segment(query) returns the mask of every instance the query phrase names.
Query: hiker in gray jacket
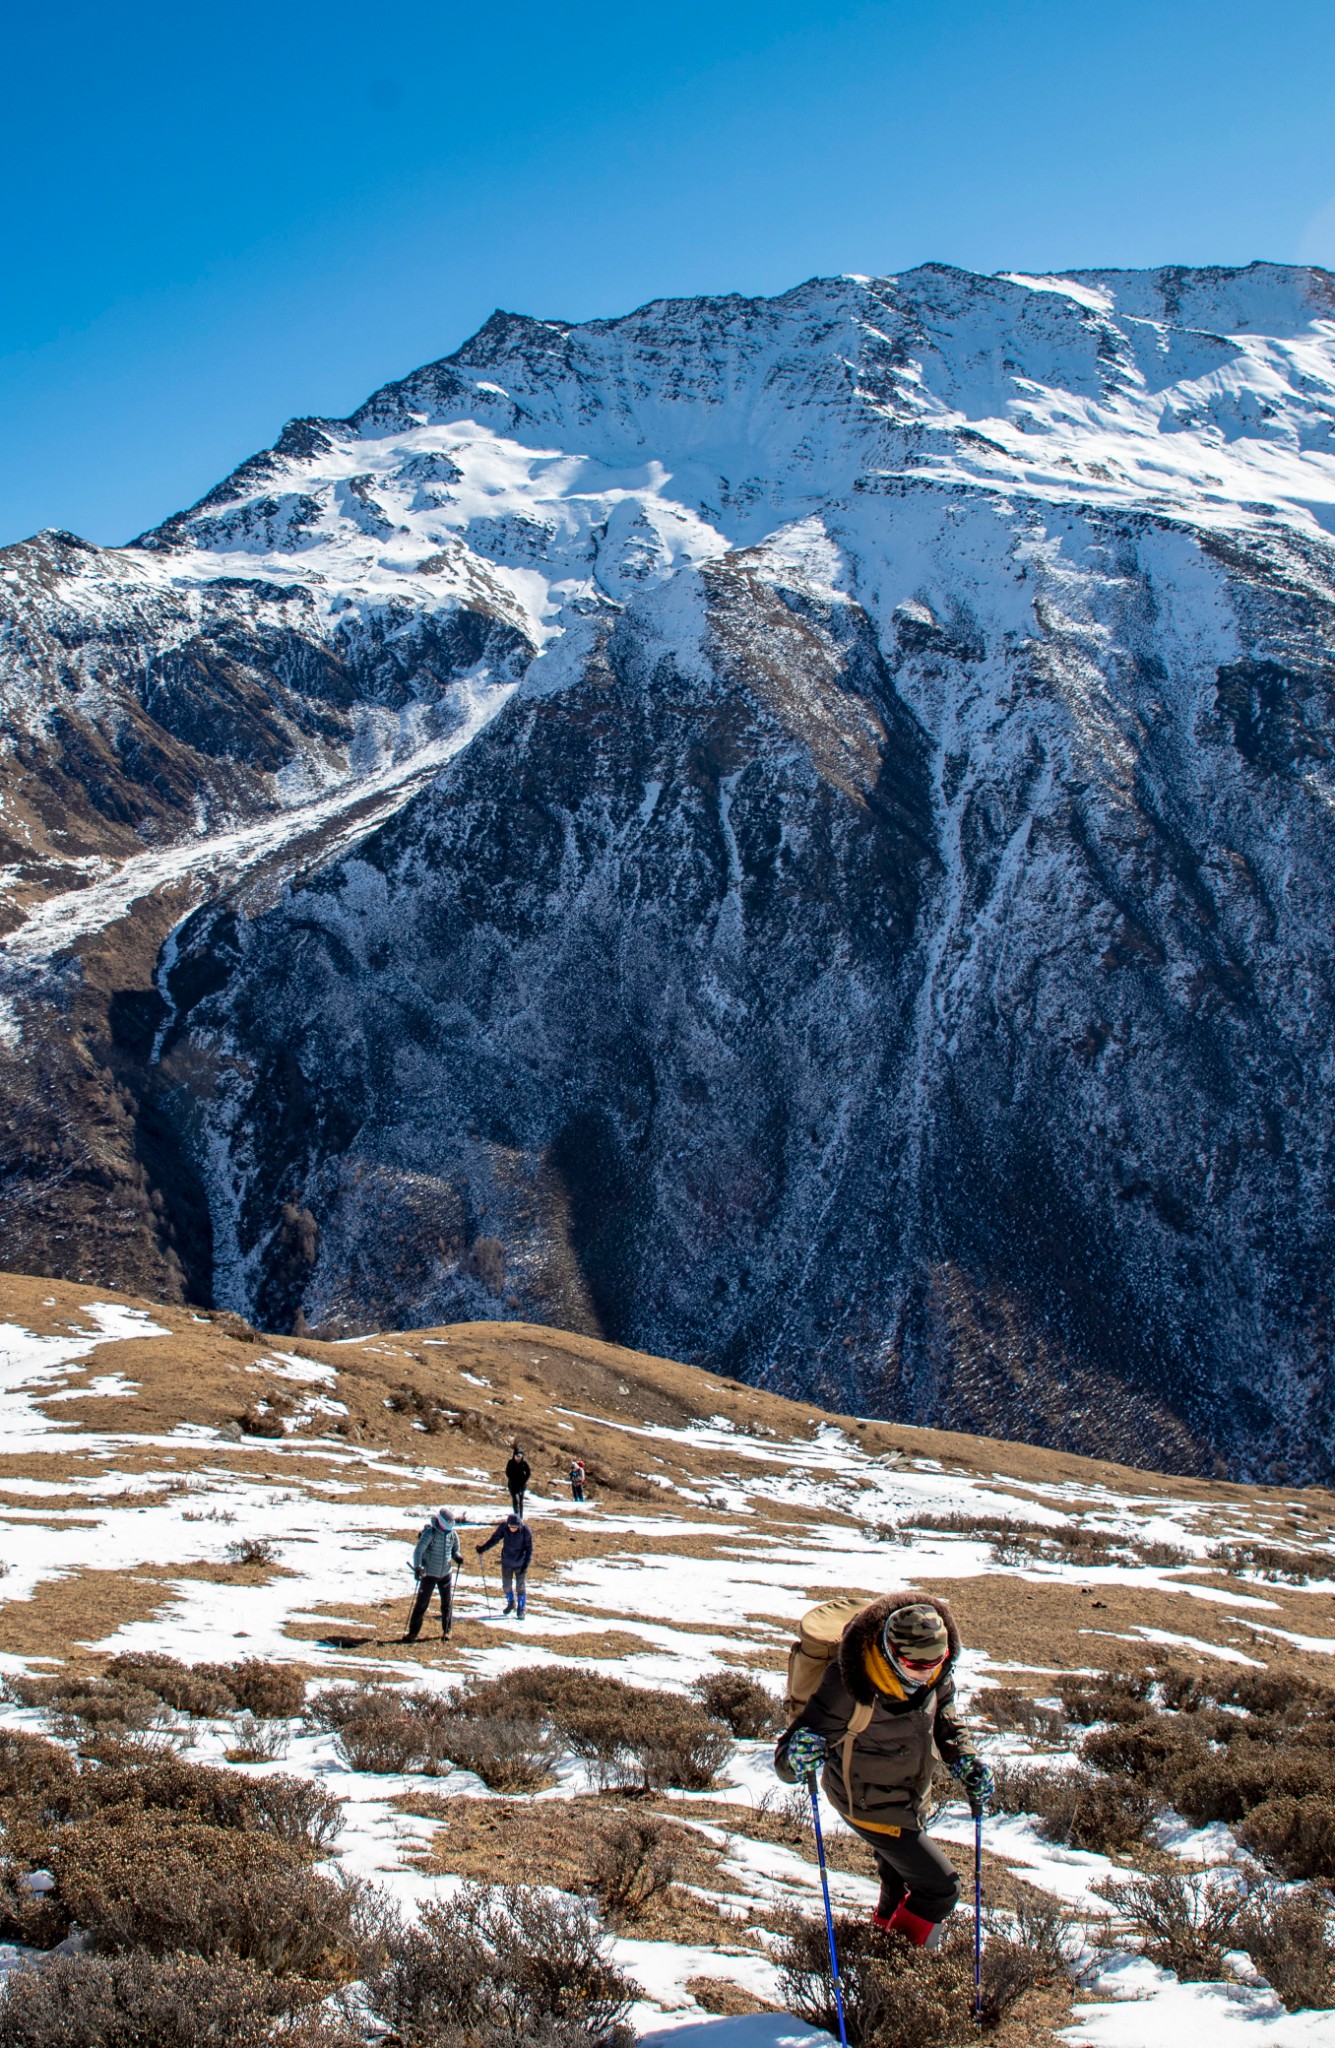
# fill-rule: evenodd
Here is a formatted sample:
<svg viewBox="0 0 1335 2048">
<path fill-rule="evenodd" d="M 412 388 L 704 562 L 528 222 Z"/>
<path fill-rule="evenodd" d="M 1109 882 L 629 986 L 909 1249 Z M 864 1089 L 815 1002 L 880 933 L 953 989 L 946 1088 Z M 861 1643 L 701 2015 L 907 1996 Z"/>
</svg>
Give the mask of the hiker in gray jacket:
<svg viewBox="0 0 1335 2048">
<path fill-rule="evenodd" d="M 463 1559 L 460 1542 L 451 1511 L 441 1506 L 420 1532 L 413 1554 L 412 1568 L 417 1579 L 417 1593 L 403 1642 L 410 1643 L 417 1639 L 434 1591 L 440 1592 L 442 1639 L 449 1639 L 452 1623 L 452 1568 Z"/>
</svg>

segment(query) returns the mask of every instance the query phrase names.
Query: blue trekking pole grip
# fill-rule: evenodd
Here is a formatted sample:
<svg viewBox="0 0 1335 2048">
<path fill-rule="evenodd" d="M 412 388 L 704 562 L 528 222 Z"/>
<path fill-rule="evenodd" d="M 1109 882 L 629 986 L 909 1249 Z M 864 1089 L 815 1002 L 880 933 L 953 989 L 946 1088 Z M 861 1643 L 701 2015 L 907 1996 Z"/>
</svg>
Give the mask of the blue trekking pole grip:
<svg viewBox="0 0 1335 2048">
<path fill-rule="evenodd" d="M 847 2035 L 841 1983 L 838 1966 L 835 1935 L 820 1814 L 816 1775 L 813 1769 L 808 1775 L 807 1784 L 811 1800 L 829 1950 L 841 2048 L 848 2048 Z"/>
</svg>

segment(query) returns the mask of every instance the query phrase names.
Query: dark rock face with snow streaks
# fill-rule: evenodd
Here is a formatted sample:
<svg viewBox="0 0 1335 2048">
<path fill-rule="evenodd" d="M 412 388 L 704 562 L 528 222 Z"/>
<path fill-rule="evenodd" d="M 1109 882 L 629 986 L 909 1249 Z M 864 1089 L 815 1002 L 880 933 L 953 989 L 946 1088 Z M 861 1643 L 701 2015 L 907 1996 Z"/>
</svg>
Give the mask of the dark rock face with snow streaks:
<svg viewBox="0 0 1335 2048">
<path fill-rule="evenodd" d="M 382 390 L 349 421 L 300 422 L 192 511 L 88 568 L 43 536 L 44 582 L 24 562 L 26 615 L 97 650 L 56 739 L 33 653 L 10 654 L 5 715 L 27 778 L 67 787 L 98 733 L 124 799 L 155 793 L 85 886 L 27 884 L 10 918 L 9 1058 L 31 1057 L 56 988 L 87 990 L 117 919 L 153 932 L 150 965 L 88 1013 L 123 1097 L 147 1220 L 181 1287 L 281 1328 L 519 1316 L 567 1323 L 845 1406 L 1174 1466 L 1306 1479 L 1332 1476 L 1335 1002 L 1335 282 L 1319 271 L 1251 269 L 987 279 L 936 267 L 895 279 L 817 281 L 779 299 L 670 302 L 581 327 L 497 315 L 458 355 Z M 129 1225 L 100 1272 L 130 1285 Z M 140 624 L 117 642 L 107 620 L 130 592 Z"/>
</svg>

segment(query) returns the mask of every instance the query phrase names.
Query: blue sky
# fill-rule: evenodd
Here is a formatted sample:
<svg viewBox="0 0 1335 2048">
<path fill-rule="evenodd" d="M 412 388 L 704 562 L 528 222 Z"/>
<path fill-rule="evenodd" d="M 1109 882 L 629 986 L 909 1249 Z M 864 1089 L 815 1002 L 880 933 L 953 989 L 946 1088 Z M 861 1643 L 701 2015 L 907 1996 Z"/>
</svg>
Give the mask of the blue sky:
<svg viewBox="0 0 1335 2048">
<path fill-rule="evenodd" d="M 6 31 L 7 102 L 0 137 L 5 207 L 0 262 L 0 542 L 52 525 L 118 542 L 193 499 L 296 414 L 344 414 L 378 384 L 456 347 L 495 306 L 569 318 L 615 313 L 662 294 L 779 291 L 815 273 L 895 271 L 932 258 L 982 269 L 1335 258 L 1335 9 L 1329 2 L 1010 0 L 1010 4 L 640 3 L 466 5 L 430 0 L 111 7 L 75 0 L 61 8 L 13 10 Z"/>
</svg>

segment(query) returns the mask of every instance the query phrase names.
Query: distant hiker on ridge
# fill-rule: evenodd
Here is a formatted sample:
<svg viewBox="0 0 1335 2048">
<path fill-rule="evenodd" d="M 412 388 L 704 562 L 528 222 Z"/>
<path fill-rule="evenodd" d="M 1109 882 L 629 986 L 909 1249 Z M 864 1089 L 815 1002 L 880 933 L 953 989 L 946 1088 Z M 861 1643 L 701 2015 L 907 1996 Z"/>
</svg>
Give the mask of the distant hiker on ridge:
<svg viewBox="0 0 1335 2048">
<path fill-rule="evenodd" d="M 896 1932 L 917 1947 L 934 1948 L 959 1895 L 959 1881 L 949 1859 L 924 1833 L 935 1749 L 965 1789 L 974 1814 L 981 1814 L 994 1788 L 992 1774 L 956 1713 L 953 1672 L 962 1645 L 946 1603 L 924 1594 L 885 1595 L 864 1607 L 832 1601 L 804 1616 L 803 1635 L 790 1660 L 789 1702 L 805 1702 L 776 1745 L 775 1770 L 786 1783 L 811 1778 L 823 1766 L 821 1783 L 830 1804 L 874 1851 L 880 1875 L 880 1897 L 872 1919 L 879 1929 Z M 853 1610 L 839 1633 L 820 1646 L 813 1623 L 842 1606 Z"/>
<path fill-rule="evenodd" d="M 452 1567 L 463 1562 L 461 1546 L 451 1511 L 441 1506 L 422 1529 L 413 1552 L 412 1568 L 417 1579 L 417 1591 L 403 1643 L 416 1641 L 429 1607 L 433 1590 L 438 1591 L 441 1605 L 442 1639 L 449 1639 L 452 1625 Z"/>
<path fill-rule="evenodd" d="M 586 1469 L 582 1460 L 577 1457 L 572 1460 L 569 1470 L 569 1478 L 573 1502 L 584 1503 L 584 1488 Z"/>
<path fill-rule="evenodd" d="M 526 1604 L 526 1574 L 532 1558 L 533 1542 L 531 1531 L 517 1513 L 513 1512 L 497 1525 L 491 1537 L 476 1548 L 479 1556 L 500 1541 L 502 1582 L 505 1599 L 504 1613 L 508 1614 L 517 1608 L 517 1618 L 524 1619 Z"/>
<path fill-rule="evenodd" d="M 531 1467 L 517 1441 L 505 1466 L 505 1477 L 515 1516 L 522 1520 L 525 1496 L 531 1475 Z"/>
</svg>

